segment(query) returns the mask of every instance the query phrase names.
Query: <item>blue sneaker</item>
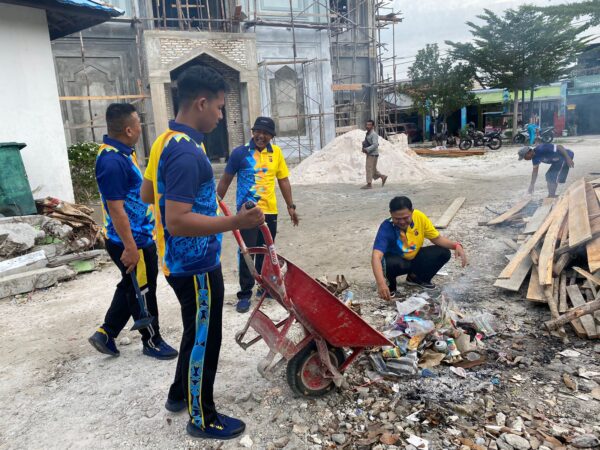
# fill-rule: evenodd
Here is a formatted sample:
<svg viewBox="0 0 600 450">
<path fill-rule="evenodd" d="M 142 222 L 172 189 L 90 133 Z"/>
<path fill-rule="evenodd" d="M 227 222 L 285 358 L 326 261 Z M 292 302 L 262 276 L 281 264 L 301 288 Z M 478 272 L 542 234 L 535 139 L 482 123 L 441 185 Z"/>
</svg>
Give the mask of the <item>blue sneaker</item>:
<svg viewBox="0 0 600 450">
<path fill-rule="evenodd" d="M 117 357 L 121 354 L 117 347 L 114 339 L 108 336 L 105 330 L 101 326 L 88 340 L 95 349 L 101 353 Z"/>
<path fill-rule="evenodd" d="M 160 360 L 167 360 L 176 358 L 178 356 L 178 352 L 164 341 L 161 339 L 157 344 L 153 344 L 149 341 L 143 345 L 143 354 Z"/>
<path fill-rule="evenodd" d="M 234 439 L 240 436 L 245 430 L 245 423 L 241 420 L 232 418 L 224 415 L 218 414 L 217 420 L 205 427 L 200 427 L 194 424 L 190 421 L 187 425 L 186 429 L 189 435 L 197 438 L 214 439 L 225 440 Z"/>
<path fill-rule="evenodd" d="M 240 299 L 239 299 L 237 304 L 236 307 L 236 311 L 240 313 L 245 313 L 249 311 L 251 304 L 251 299 L 249 298 L 242 298 Z"/>
</svg>

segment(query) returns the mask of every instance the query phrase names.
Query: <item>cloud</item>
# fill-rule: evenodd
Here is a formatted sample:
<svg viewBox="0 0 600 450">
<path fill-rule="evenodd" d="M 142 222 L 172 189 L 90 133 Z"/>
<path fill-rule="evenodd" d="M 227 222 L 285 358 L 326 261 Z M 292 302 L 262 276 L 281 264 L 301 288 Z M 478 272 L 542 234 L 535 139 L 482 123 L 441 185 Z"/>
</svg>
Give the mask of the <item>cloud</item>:
<svg viewBox="0 0 600 450">
<path fill-rule="evenodd" d="M 412 61 L 412 57 L 427 44 L 437 43 L 442 50 L 447 49 L 444 40 L 457 41 L 469 41 L 471 37 L 466 21 L 479 22 L 478 16 L 486 8 L 498 13 L 510 8 L 516 8 L 525 3 L 543 6 L 565 3 L 567 0 L 531 0 L 525 1 L 502 0 L 394 0 L 394 11 L 401 11 L 404 21 L 396 26 L 395 35 L 396 44 L 395 48 L 399 63 L 397 73 L 399 79 L 406 78 L 406 72 Z M 390 28 L 382 32 L 382 41 L 387 44 L 387 50 L 391 57 L 392 45 L 392 33 Z"/>
</svg>

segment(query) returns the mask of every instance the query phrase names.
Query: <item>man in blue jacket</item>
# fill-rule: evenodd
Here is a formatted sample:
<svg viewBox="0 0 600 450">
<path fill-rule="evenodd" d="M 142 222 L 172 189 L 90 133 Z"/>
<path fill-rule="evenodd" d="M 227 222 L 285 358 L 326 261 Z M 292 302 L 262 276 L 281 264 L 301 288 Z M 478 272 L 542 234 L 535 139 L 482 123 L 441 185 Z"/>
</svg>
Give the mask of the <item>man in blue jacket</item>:
<svg viewBox="0 0 600 450">
<path fill-rule="evenodd" d="M 140 329 L 144 354 L 159 359 L 171 359 L 177 357 L 178 352 L 167 344 L 161 337 L 159 330 L 156 285 L 158 270 L 156 247 L 153 237 L 154 227 L 154 219 L 152 209 L 140 199 L 140 189 L 143 178 L 137 162 L 134 148 L 141 133 L 140 119 L 133 105 L 116 103 L 110 105 L 106 112 L 108 135 L 105 135 L 96 160 L 96 177 L 101 197 L 104 220 L 103 232 L 105 237 L 106 249 L 115 264 L 121 272 L 121 279 L 117 285 L 111 304 L 106 314 L 103 324 L 88 340 L 99 352 L 114 356 L 121 355 L 114 341 L 131 317 L 137 320 L 142 316 L 130 273 L 134 272 L 149 312 L 154 319 L 148 328 Z"/>
</svg>

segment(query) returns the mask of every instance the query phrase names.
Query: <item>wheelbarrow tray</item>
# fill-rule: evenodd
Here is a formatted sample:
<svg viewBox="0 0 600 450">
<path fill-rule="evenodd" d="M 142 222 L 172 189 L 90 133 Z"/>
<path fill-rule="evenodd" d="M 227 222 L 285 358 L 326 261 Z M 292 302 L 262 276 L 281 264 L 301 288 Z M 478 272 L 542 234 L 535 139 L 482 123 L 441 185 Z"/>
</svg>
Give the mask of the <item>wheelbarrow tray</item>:
<svg viewBox="0 0 600 450">
<path fill-rule="evenodd" d="M 304 271 L 288 260 L 279 255 L 279 259 L 286 262 L 287 268 L 284 278 L 285 287 L 295 313 L 298 319 L 305 327 L 321 337 L 334 347 L 359 348 L 384 346 L 393 345 L 386 337 L 372 327 L 368 323 Z"/>
</svg>

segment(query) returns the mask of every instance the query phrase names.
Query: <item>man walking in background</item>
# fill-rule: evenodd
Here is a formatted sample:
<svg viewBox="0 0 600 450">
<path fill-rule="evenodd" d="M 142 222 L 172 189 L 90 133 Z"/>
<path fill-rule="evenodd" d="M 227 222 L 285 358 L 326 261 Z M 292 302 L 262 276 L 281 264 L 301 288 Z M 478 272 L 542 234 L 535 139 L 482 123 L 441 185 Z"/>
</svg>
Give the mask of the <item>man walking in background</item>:
<svg viewBox="0 0 600 450">
<path fill-rule="evenodd" d="M 377 163 L 379 154 L 378 151 L 379 145 L 378 140 L 378 136 L 374 129 L 375 125 L 374 120 L 368 120 L 366 123 L 366 129 L 367 131 L 365 139 L 362 144 L 362 152 L 366 154 L 366 185 L 360 188 L 363 189 L 372 189 L 372 180 L 381 178 L 382 182 L 382 187 L 386 184 L 387 176 L 380 173 L 377 169 Z"/>
<path fill-rule="evenodd" d="M 224 172 L 217 187 L 217 194 L 223 199 L 233 179 L 237 174 L 237 183 L 236 202 L 238 212 L 247 201 L 255 202 L 265 215 L 265 220 L 274 241 L 277 231 L 277 224 L 278 212 L 275 191 L 275 181 L 276 179 L 287 206 L 287 211 L 294 226 L 298 226 L 299 220 L 293 199 L 291 185 L 288 177 L 289 173 L 283 154 L 280 147 L 271 143 L 275 133 L 275 123 L 270 117 L 257 117 L 252 130 L 252 138 L 248 144 L 236 148 L 231 154 Z M 241 313 L 247 312 L 251 305 L 252 289 L 254 285 L 254 280 L 244 258 L 239 256 L 239 276 L 240 290 L 237 294 L 238 298 L 236 310 Z M 257 228 L 240 231 L 247 247 L 256 247 L 264 245 L 264 241 L 261 231 Z M 255 265 L 257 272 L 261 272 L 264 255 L 255 255 Z M 262 290 L 257 290 L 257 297 L 263 296 Z"/>
<path fill-rule="evenodd" d="M 148 311 L 154 319 L 148 328 L 140 329 L 144 354 L 159 359 L 173 359 L 179 354 L 161 338 L 159 330 L 156 288 L 158 270 L 156 248 L 153 238 L 154 224 L 154 217 L 149 205 L 143 202 L 140 196 L 140 189 L 142 182 L 142 175 L 138 166 L 134 149 L 141 133 L 140 119 L 133 105 L 116 103 L 110 105 L 106 112 L 108 135 L 105 135 L 96 160 L 96 177 L 101 197 L 104 220 L 104 231 L 106 250 L 121 273 L 121 279 L 116 288 L 111 305 L 106 314 L 104 324 L 89 338 L 89 342 L 100 352 L 114 356 L 121 355 L 114 340 L 132 316 L 136 320 L 141 317 L 140 307 L 137 300 L 131 273 L 135 276 L 146 302 Z"/>
</svg>

